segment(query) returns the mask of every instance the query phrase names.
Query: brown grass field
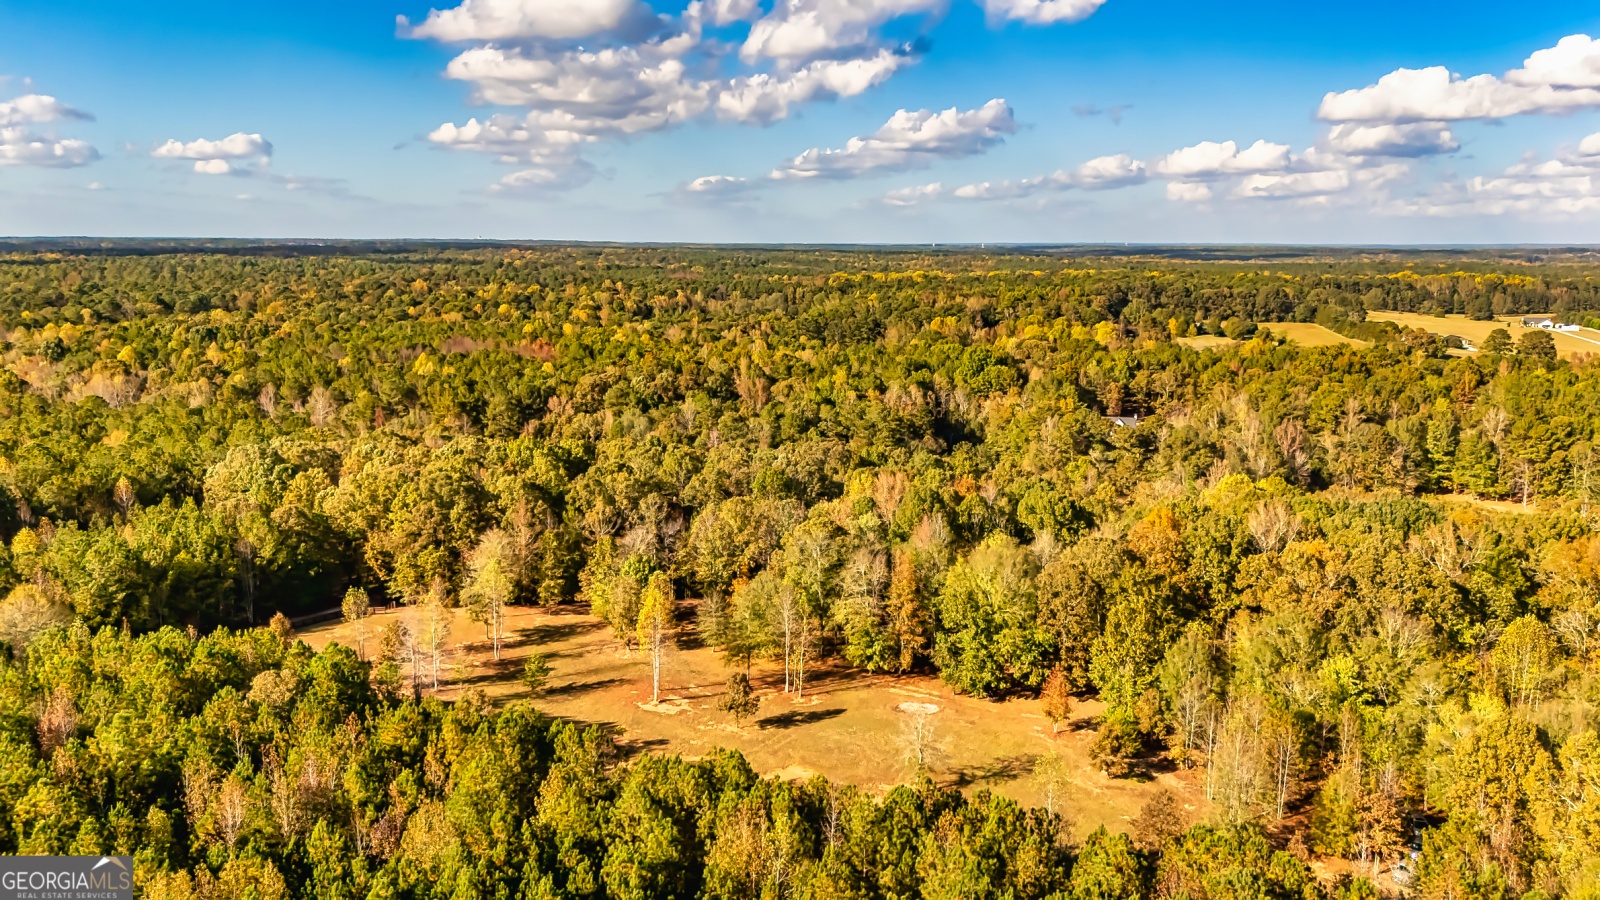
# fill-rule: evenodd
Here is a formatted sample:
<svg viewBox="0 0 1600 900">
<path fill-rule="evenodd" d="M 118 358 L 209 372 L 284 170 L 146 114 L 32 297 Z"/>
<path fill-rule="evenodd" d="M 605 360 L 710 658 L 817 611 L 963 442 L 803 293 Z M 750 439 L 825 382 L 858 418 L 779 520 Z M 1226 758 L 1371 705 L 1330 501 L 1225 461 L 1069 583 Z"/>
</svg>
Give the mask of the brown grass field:
<svg viewBox="0 0 1600 900">
<path fill-rule="evenodd" d="M 1515 341 L 1528 331 L 1519 324 L 1521 316 L 1500 317 L 1493 321 L 1475 321 L 1461 315 L 1435 316 L 1415 313 L 1371 312 L 1368 317 L 1372 320 L 1392 322 L 1402 327 L 1419 329 L 1442 335 L 1453 334 L 1467 339 L 1479 346 L 1495 328 L 1506 328 Z M 1562 358 L 1569 358 L 1582 354 L 1600 354 L 1600 332 L 1584 329 L 1576 334 L 1552 332 L 1558 355 Z"/>
<path fill-rule="evenodd" d="M 1365 342 L 1346 337 L 1314 323 L 1273 323 L 1262 323 L 1261 327 L 1305 347 L 1317 347 L 1341 345 L 1366 346 Z"/>
<path fill-rule="evenodd" d="M 1314 323 L 1290 323 L 1271 322 L 1261 323 L 1260 327 L 1305 347 L 1333 346 L 1343 344 L 1364 347 L 1366 343 L 1346 337 Z M 1204 335 L 1195 337 L 1178 338 L 1175 342 L 1196 350 L 1219 349 L 1240 344 L 1237 340 L 1215 335 Z"/>
<path fill-rule="evenodd" d="M 1217 335 L 1199 335 L 1201 336 L 1177 338 L 1175 342 L 1195 350 L 1218 349 L 1234 346 L 1240 342 L 1233 339 Z"/>
<path fill-rule="evenodd" d="M 553 671 L 549 685 L 535 701 L 542 711 L 571 720 L 602 725 L 631 747 L 698 757 L 713 747 L 737 748 L 764 775 L 802 779 L 814 773 L 881 792 L 911 776 L 900 741 L 908 716 L 898 708 L 906 702 L 936 705 L 934 778 L 967 790 L 989 789 L 1027 804 L 1043 805 L 1043 795 L 1032 773 L 1035 760 L 1054 747 L 1075 777 L 1063 803 L 1077 833 L 1086 834 L 1101 824 L 1120 831 L 1158 789 L 1171 788 L 1188 814 L 1198 820 L 1207 811 L 1199 772 L 1165 770 L 1140 778 L 1110 779 L 1091 763 L 1088 752 L 1101 706 L 1093 701 L 1078 703 L 1056 737 L 1034 699 L 989 701 L 956 695 L 935 678 L 883 676 L 824 666 L 808 673 L 803 701 L 783 695 L 781 662 L 757 663 L 751 675 L 762 701 L 757 717 L 737 727 L 714 705 L 730 672 L 716 651 L 696 646 L 687 633 L 664 660 L 662 703 L 651 706 L 647 656 L 621 651 L 602 622 L 578 609 L 543 610 L 511 609 L 501 661 L 493 661 L 483 629 L 458 610 L 452 627 L 448 665 L 438 695 L 449 700 L 470 689 L 480 690 L 494 703 L 528 696 L 519 679 L 524 658 L 535 651 L 545 654 Z M 343 622 L 305 628 L 299 636 L 316 649 L 335 641 L 356 646 L 354 627 Z M 382 626 L 407 611 L 379 612 L 365 623 L 369 653 Z"/>
</svg>

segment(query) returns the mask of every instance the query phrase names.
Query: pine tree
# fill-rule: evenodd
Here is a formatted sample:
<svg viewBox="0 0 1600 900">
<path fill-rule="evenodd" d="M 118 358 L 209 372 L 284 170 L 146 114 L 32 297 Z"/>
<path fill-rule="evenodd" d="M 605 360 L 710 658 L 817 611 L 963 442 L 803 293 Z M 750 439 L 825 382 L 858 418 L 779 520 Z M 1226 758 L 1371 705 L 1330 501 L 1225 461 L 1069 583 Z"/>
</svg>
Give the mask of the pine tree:
<svg viewBox="0 0 1600 900">
<path fill-rule="evenodd" d="M 747 675 L 743 673 L 736 673 L 729 678 L 723 694 L 718 700 L 717 707 L 720 711 L 728 713 L 736 725 L 755 714 L 759 708 L 760 700 L 755 694 Z"/>
</svg>

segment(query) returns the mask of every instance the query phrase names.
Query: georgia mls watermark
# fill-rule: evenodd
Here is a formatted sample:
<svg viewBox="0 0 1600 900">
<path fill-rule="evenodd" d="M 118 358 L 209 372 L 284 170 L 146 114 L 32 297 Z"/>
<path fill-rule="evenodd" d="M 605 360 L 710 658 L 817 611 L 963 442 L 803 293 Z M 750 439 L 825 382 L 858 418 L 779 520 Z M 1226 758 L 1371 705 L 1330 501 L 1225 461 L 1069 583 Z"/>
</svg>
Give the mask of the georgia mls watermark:
<svg viewBox="0 0 1600 900">
<path fill-rule="evenodd" d="M 0 856 L 0 900 L 133 900 L 132 861 L 131 857 L 41 857 Z"/>
</svg>

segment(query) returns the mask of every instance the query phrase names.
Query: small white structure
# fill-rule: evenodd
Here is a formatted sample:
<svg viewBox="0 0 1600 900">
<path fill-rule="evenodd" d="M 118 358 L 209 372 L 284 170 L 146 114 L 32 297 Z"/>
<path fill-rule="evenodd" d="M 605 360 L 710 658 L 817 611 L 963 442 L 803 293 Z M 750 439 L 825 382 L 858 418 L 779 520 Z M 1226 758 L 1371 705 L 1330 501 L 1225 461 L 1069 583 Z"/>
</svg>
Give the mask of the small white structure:
<svg viewBox="0 0 1600 900">
<path fill-rule="evenodd" d="M 1567 333 L 1575 333 L 1581 330 L 1580 326 L 1573 324 L 1559 324 L 1547 317 L 1525 317 L 1520 320 L 1523 328 L 1535 328 L 1548 331 Z"/>
<path fill-rule="evenodd" d="M 1114 427 L 1131 428 L 1137 427 L 1140 420 L 1139 416 L 1136 414 L 1132 416 L 1108 416 L 1107 419 Z"/>
</svg>

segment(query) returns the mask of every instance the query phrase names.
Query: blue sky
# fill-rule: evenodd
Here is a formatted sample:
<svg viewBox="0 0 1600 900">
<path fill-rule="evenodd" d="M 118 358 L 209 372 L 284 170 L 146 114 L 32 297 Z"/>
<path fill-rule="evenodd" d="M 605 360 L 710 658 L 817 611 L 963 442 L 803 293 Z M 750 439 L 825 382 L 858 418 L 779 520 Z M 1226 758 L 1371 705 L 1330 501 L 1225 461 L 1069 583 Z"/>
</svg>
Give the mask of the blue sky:
<svg viewBox="0 0 1600 900">
<path fill-rule="evenodd" d="M 1591 3 L 1547 2 L 1513 10 L 1475 0 L 1303 4 L 1249 0 L 1212 6 L 1149 0 L 471 0 L 433 12 L 426 3 L 356 0 L 246 4 L 6 0 L 0 21 L 0 233 L 22 235 L 525 238 L 645 241 L 1008 242 L 1600 243 L 1600 39 L 1600 13 Z"/>
</svg>

